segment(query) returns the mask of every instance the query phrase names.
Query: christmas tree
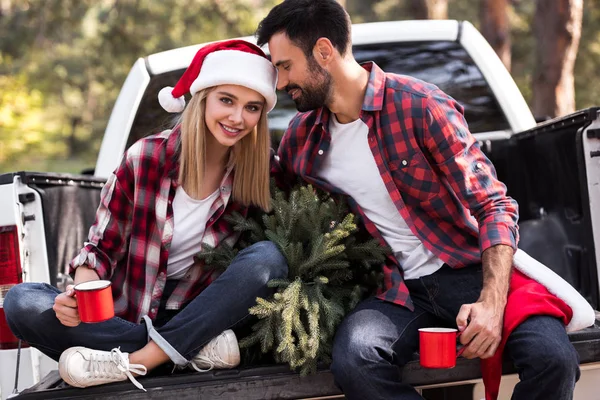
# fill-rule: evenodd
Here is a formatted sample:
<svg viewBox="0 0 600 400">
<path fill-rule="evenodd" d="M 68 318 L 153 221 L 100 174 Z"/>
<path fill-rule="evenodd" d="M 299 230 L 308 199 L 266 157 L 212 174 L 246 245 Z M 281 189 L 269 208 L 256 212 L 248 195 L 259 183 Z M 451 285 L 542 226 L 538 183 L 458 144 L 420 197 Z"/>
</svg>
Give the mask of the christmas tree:
<svg viewBox="0 0 600 400">
<path fill-rule="evenodd" d="M 367 234 L 368 239 L 361 238 L 354 215 L 348 213 L 346 203 L 341 197 L 336 199 L 326 193 L 316 190 L 311 186 L 298 185 L 287 194 L 272 185 L 273 200 L 271 213 L 247 218 L 235 213 L 230 219 L 236 229 L 244 234 L 234 249 L 222 245 L 214 249 L 208 248 L 198 255 L 207 265 L 222 269 L 227 267 L 240 249 L 262 240 L 270 240 L 277 245 L 287 260 L 289 269 L 288 278 L 270 281 L 269 286 L 276 289 L 275 294 L 269 299 L 258 298 L 256 305 L 248 311 L 259 319 L 252 328 L 252 333 L 240 340 L 240 347 L 247 348 L 258 346 L 263 353 L 271 353 L 276 361 L 288 363 L 292 369 L 299 369 L 302 375 L 316 371 L 317 362 L 330 362 L 331 347 L 335 331 L 342 319 L 366 293 L 373 290 L 377 284 L 380 274 L 374 267 L 382 264 L 388 251 Z"/>
</svg>

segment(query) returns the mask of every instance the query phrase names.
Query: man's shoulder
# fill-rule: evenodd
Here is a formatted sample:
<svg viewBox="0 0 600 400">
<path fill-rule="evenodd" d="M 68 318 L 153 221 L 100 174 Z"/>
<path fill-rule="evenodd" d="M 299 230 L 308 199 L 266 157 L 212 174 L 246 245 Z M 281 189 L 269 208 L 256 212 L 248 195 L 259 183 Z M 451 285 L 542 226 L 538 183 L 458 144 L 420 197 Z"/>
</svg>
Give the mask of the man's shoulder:
<svg viewBox="0 0 600 400">
<path fill-rule="evenodd" d="M 428 97 L 441 91 L 436 85 L 411 76 L 392 73 L 386 73 L 386 89 L 390 90 L 394 93 L 397 94 L 410 96 L 411 95 L 424 98 Z"/>
</svg>

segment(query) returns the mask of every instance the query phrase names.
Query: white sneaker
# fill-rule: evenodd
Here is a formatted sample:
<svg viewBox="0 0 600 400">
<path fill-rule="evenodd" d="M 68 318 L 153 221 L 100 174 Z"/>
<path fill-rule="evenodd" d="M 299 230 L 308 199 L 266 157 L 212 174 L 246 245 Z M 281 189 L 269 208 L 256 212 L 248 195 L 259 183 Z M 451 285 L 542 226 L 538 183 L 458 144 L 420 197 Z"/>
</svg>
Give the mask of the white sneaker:
<svg viewBox="0 0 600 400">
<path fill-rule="evenodd" d="M 240 362 L 240 353 L 237 338 L 232 330 L 226 330 L 206 344 L 194 358 L 190 362 L 190 366 L 199 372 L 206 372 L 215 369 L 229 369 L 238 366 Z"/>
<path fill-rule="evenodd" d="M 83 388 L 98 385 L 115 382 L 124 381 L 128 379 L 137 387 L 145 391 L 142 385 L 133 377 L 132 373 L 139 375 L 145 375 L 147 371 L 146 367 L 140 364 L 130 364 L 128 354 L 121 352 L 119 348 L 112 349 L 111 351 L 105 351 L 95 350 L 83 347 L 72 347 L 63 352 L 59 360 L 59 372 L 62 379 L 71 386 Z"/>
</svg>

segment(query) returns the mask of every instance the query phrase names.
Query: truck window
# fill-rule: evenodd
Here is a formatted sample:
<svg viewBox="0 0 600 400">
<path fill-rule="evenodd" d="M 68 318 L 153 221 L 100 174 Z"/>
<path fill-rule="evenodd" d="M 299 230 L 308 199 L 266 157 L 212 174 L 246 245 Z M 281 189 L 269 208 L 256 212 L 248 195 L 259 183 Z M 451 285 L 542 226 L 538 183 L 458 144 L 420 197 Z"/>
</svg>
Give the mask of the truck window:
<svg viewBox="0 0 600 400">
<path fill-rule="evenodd" d="M 359 63 L 373 61 L 387 72 L 409 75 L 434 84 L 454 98 L 465 108 L 465 116 L 472 133 L 511 129 L 505 117 L 491 90 L 479 69 L 466 51 L 459 43 L 444 41 L 438 42 L 415 42 L 383 43 L 355 46 L 353 50 L 356 59 Z M 278 103 L 276 109 L 270 113 L 270 126 L 274 134 L 275 141 L 279 138 L 296 112 L 293 102 L 286 93 L 278 93 Z"/>
</svg>

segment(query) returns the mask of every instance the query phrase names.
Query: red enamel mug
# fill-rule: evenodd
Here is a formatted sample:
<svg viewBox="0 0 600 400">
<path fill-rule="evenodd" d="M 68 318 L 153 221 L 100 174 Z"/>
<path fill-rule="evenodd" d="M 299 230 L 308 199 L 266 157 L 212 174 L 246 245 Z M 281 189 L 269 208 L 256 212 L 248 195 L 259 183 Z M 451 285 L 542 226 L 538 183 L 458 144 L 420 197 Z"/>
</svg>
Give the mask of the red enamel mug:
<svg viewBox="0 0 600 400">
<path fill-rule="evenodd" d="M 78 284 L 74 287 L 81 322 L 90 323 L 95 323 L 102 322 L 114 317 L 114 307 L 111 286 L 111 282 L 106 280 L 96 280 L 85 282 Z"/>
<path fill-rule="evenodd" d="M 456 359 L 463 353 L 464 346 L 457 352 L 457 339 L 460 334 L 457 329 L 449 328 L 420 328 L 419 333 L 420 365 L 426 368 L 452 368 L 456 366 Z"/>
</svg>

